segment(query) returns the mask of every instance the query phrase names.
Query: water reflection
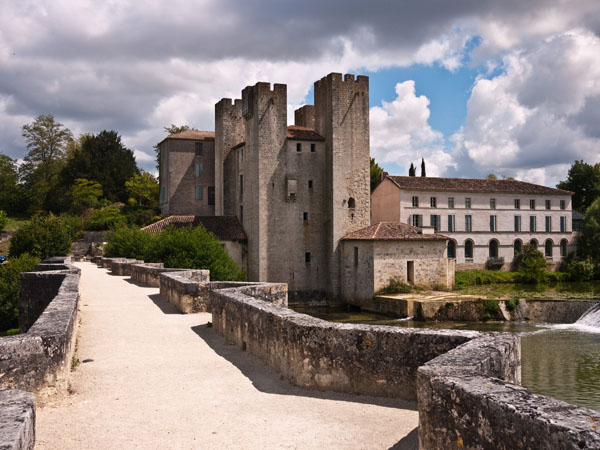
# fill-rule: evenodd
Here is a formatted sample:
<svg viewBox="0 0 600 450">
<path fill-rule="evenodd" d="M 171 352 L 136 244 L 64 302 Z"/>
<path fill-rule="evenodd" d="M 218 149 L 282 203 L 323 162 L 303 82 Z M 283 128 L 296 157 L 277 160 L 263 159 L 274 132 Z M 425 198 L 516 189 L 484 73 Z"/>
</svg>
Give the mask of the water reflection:
<svg viewBox="0 0 600 450">
<path fill-rule="evenodd" d="M 335 322 L 398 326 L 402 327 L 475 330 L 488 332 L 499 331 L 520 333 L 522 350 L 522 384 L 536 394 L 549 395 L 573 404 L 600 410 L 600 329 L 595 329 L 570 325 L 541 325 L 512 322 L 461 323 L 457 322 L 419 322 L 411 320 L 398 320 L 374 313 L 362 312 L 357 308 L 309 308 L 293 307 L 296 311 L 304 313 L 326 320 Z"/>
</svg>

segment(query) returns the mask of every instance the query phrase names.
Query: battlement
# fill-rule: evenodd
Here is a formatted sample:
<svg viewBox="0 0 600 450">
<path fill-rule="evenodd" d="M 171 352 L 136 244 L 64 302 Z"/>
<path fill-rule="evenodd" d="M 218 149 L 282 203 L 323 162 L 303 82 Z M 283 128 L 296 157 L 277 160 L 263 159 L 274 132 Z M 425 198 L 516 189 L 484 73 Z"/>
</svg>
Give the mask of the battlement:
<svg viewBox="0 0 600 450">
<path fill-rule="evenodd" d="M 369 77 L 362 75 L 355 76 L 354 74 L 344 74 L 332 72 L 326 76 L 315 82 L 315 91 L 325 85 L 336 85 L 350 87 L 354 89 L 361 90 L 368 90 L 369 84 Z"/>
<path fill-rule="evenodd" d="M 227 111 L 232 111 L 241 108 L 242 99 L 237 99 L 233 100 L 230 98 L 223 98 L 215 104 L 215 114 L 218 115 L 223 113 Z"/>
<path fill-rule="evenodd" d="M 245 119 L 248 120 L 253 117 L 255 104 L 259 105 L 265 100 L 273 102 L 277 99 L 277 101 L 287 104 L 287 85 L 277 83 L 273 84 L 273 88 L 271 88 L 271 83 L 265 82 L 259 82 L 254 85 L 245 87 L 242 92 L 242 114 Z"/>
<path fill-rule="evenodd" d="M 314 105 L 305 105 L 295 110 L 294 121 L 295 125 L 313 129 L 315 128 L 315 109 Z"/>
</svg>

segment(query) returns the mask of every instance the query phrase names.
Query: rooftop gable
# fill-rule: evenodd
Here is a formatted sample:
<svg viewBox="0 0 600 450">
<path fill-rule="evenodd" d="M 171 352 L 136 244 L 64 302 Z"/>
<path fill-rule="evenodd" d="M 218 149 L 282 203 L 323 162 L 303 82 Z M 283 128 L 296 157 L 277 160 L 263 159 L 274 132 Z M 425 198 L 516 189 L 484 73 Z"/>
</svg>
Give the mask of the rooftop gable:
<svg viewBox="0 0 600 450">
<path fill-rule="evenodd" d="M 420 228 L 402 223 L 380 222 L 350 233 L 344 236 L 342 240 L 448 240 L 448 237 L 438 234 L 423 234 Z"/>
</svg>

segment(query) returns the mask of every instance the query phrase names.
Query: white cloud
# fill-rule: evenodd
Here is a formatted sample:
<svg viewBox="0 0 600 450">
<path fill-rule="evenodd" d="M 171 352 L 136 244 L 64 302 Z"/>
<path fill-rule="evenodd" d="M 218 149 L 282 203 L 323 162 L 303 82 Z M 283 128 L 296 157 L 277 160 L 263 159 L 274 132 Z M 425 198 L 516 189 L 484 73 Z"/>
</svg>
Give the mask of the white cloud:
<svg viewBox="0 0 600 450">
<path fill-rule="evenodd" d="M 597 117 L 597 106 L 600 96 L 600 38 L 592 33 L 582 29 L 575 29 L 549 38 L 526 50 L 513 50 L 504 57 L 504 72 L 490 79 L 480 79 L 476 81 L 469 100 L 466 122 L 456 139 L 464 148 L 462 156 L 468 155 L 480 173 L 491 172 L 514 176 L 527 180 L 552 185 L 566 176 L 566 168 L 576 159 L 582 159 L 594 163 L 600 161 L 598 130 L 588 126 L 592 117 Z"/>
<path fill-rule="evenodd" d="M 395 85 L 396 99 L 391 102 L 382 102 L 381 106 L 372 107 L 370 111 L 371 139 L 371 156 L 381 163 L 390 163 L 403 168 L 407 172 L 411 162 L 419 165 L 421 158 L 425 158 L 428 176 L 438 176 L 444 172 L 448 166 L 454 166 L 453 156 L 444 151 L 444 139 L 441 133 L 432 129 L 428 123 L 430 114 L 429 107 L 429 99 L 425 96 L 416 96 L 414 81 L 409 80 Z"/>
</svg>

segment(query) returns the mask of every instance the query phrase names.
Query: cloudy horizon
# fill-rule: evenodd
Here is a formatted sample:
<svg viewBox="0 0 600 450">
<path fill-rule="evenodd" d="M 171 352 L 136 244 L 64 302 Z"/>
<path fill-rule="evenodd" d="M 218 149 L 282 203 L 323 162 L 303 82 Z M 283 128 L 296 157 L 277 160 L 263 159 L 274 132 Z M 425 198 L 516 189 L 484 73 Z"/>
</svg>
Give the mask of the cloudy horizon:
<svg viewBox="0 0 600 450">
<path fill-rule="evenodd" d="M 0 152 L 21 160 L 27 152 L 20 128 L 40 114 L 52 114 L 75 134 L 116 130 L 144 170 L 154 170 L 154 145 L 165 137 L 163 126 L 186 124 L 205 131 L 214 129 L 214 104 L 223 97 L 238 98 L 243 87 L 262 81 L 288 84 L 288 120 L 293 121 L 293 109 L 312 101 L 313 82 L 330 72 L 365 74 L 371 77 L 371 155 L 389 173 L 406 174 L 410 164 L 425 158 L 429 176 L 484 177 L 488 172 L 552 186 L 565 177 L 571 164 L 580 158 L 592 164 L 600 161 L 600 4 L 595 0 L 457 1 L 432 0 L 413 4 L 388 4 L 382 1 L 304 2 L 290 6 L 280 1 L 152 1 L 5 1 L 0 5 Z"/>
</svg>

